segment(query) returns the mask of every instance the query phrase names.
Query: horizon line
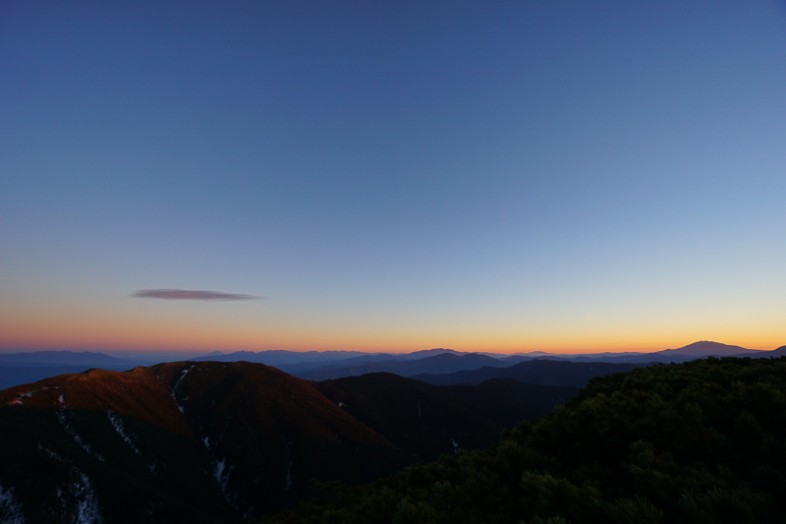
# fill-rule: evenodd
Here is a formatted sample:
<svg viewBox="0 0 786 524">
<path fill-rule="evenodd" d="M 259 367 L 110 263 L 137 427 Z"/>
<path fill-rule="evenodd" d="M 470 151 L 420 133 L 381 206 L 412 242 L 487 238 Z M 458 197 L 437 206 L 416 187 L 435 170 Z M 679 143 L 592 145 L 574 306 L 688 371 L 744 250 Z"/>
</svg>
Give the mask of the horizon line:
<svg viewBox="0 0 786 524">
<path fill-rule="evenodd" d="M 643 354 L 654 353 L 671 349 L 678 349 L 698 343 L 709 343 L 740 347 L 747 350 L 760 351 L 771 351 L 782 347 L 782 345 L 767 349 L 727 343 L 704 339 L 681 345 L 663 348 L 613 349 L 579 350 L 572 349 L 558 350 L 549 350 L 533 349 L 514 351 L 505 351 L 480 349 L 476 350 L 457 349 L 441 346 L 411 350 L 353 349 L 278 348 L 255 349 L 251 348 L 216 348 L 212 349 L 198 348 L 112 348 L 67 346 L 63 347 L 28 347 L 0 346 L 0 354 L 54 352 L 93 353 L 103 353 L 108 355 L 119 354 L 136 354 L 140 356 L 151 355 L 175 355 L 190 354 L 194 356 L 204 356 L 209 354 L 258 353 L 277 351 L 299 353 L 315 352 L 320 353 L 336 352 L 375 354 L 408 354 L 426 351 L 444 350 L 464 354 L 523 355 L 533 354 L 564 355 L 628 354 L 633 353 Z"/>
</svg>

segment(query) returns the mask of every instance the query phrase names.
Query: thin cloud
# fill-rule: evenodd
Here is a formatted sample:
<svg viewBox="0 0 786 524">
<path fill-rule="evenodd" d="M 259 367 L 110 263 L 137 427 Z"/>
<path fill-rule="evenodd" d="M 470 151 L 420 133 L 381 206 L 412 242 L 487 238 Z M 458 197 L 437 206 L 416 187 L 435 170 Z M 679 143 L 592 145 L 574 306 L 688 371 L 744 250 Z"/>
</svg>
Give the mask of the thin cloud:
<svg viewBox="0 0 786 524">
<path fill-rule="evenodd" d="M 196 290 L 170 289 L 142 289 L 134 292 L 131 296 L 137 298 L 149 298 L 169 300 L 192 300 L 215 301 L 235 301 L 254 300 L 263 298 L 256 295 L 228 293 L 216 291 Z"/>
</svg>

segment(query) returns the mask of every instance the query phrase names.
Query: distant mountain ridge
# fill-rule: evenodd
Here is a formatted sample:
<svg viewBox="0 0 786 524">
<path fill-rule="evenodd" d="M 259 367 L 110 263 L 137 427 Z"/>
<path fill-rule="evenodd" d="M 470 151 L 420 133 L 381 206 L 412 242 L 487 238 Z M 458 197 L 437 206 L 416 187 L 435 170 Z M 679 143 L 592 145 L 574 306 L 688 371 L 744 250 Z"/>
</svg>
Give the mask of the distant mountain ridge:
<svg viewBox="0 0 786 524">
<path fill-rule="evenodd" d="M 784 345 L 772 351 L 772 356 L 775 357 L 786 356 L 786 345 Z"/>
<path fill-rule="evenodd" d="M 312 362 L 327 362 L 335 360 L 341 360 L 368 355 L 364 352 L 332 350 L 328 351 L 304 351 L 275 350 L 255 351 L 240 351 L 229 353 L 214 352 L 208 355 L 192 358 L 193 361 L 208 361 L 227 362 L 244 361 L 276 366 L 276 365 L 297 364 Z"/>
<path fill-rule="evenodd" d="M 110 365 L 134 365 L 135 361 L 114 357 L 103 353 L 93 352 L 76 352 L 64 350 L 62 351 L 47 351 L 4 353 L 0 353 L 0 365 L 12 364 L 59 365 L 103 364 Z"/>
<path fill-rule="evenodd" d="M 293 375 L 314 380 L 332 379 L 378 372 L 390 372 L 409 377 L 421 374 L 442 374 L 491 367 L 506 367 L 522 362 L 544 359 L 570 362 L 631 364 L 674 363 L 709 357 L 733 357 L 770 358 L 786 354 L 785 346 L 772 351 L 758 350 L 708 341 L 700 341 L 678 348 L 646 353 L 632 352 L 585 354 L 558 354 L 536 351 L 527 353 L 505 354 L 463 352 L 445 348 L 436 348 L 406 353 L 374 353 L 358 351 L 291 351 L 287 350 L 243 351 L 228 353 L 216 352 L 190 359 L 196 361 L 238 362 L 245 361 L 273 366 Z M 122 359 L 101 353 L 90 352 L 47 351 L 43 352 L 0 353 L 0 389 L 31 382 L 59 374 L 79 372 L 91 368 L 121 370 L 151 363 Z"/>
<path fill-rule="evenodd" d="M 68 373 L 78 373 L 93 368 L 99 368 L 113 370 L 123 370 L 130 369 L 144 363 L 95 352 L 75 352 L 67 351 L 48 351 L 0 353 L 0 390 L 17 385 L 29 383 L 50 377 Z"/>
<path fill-rule="evenodd" d="M 675 349 L 669 349 L 656 352 L 652 355 L 682 355 L 694 357 L 704 357 L 713 356 L 717 357 L 726 356 L 735 356 L 750 353 L 760 353 L 761 351 L 748 349 L 738 346 L 725 344 L 712 341 L 700 341 Z"/>
<path fill-rule="evenodd" d="M 411 378 L 436 385 L 476 385 L 491 379 L 512 379 L 523 383 L 550 386 L 575 387 L 580 388 L 585 386 L 590 379 L 615 373 L 629 371 L 635 368 L 645 366 L 645 364 L 633 363 L 580 362 L 544 359 L 538 359 L 519 363 L 505 367 L 486 367 L 478 369 L 442 374 L 425 374 L 417 375 Z"/>
<path fill-rule="evenodd" d="M 488 356 L 474 353 L 462 354 L 445 352 L 417 359 L 407 359 L 374 361 L 356 365 L 343 366 L 335 365 L 301 373 L 297 373 L 297 375 L 310 380 L 324 380 L 334 378 L 363 375 L 368 373 L 383 372 L 393 373 L 402 376 L 407 377 L 425 373 L 447 373 L 484 367 L 506 366 L 504 361 Z"/>
</svg>

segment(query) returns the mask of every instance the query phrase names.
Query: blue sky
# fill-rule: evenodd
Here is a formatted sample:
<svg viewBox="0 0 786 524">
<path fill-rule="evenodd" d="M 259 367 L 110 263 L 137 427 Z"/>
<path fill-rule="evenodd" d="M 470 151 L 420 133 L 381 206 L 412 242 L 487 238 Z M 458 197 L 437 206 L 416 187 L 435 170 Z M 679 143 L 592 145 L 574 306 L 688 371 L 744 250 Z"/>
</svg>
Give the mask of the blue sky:
<svg viewBox="0 0 786 524">
<path fill-rule="evenodd" d="M 435 346 L 502 351 L 663 348 L 707 337 L 756 348 L 786 344 L 786 278 L 783 273 L 786 185 L 786 8 L 782 2 L 575 2 L 35 2 L 6 2 L 0 9 L 0 328 L 1 347 L 246 349 L 287 348 L 415 350 Z M 210 290 L 264 297 L 253 301 L 158 300 L 131 296 L 140 289 Z"/>
</svg>

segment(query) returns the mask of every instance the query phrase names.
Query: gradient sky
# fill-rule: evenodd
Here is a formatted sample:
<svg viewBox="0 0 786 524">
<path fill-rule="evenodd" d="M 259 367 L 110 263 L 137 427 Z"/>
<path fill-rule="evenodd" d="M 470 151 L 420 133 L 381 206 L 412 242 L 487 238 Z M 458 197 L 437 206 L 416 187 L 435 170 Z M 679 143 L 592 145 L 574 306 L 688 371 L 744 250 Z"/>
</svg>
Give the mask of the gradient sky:
<svg viewBox="0 0 786 524">
<path fill-rule="evenodd" d="M 346 349 L 409 351 L 433 347 L 506 352 L 664 349 L 706 338 L 766 350 L 786 343 L 786 6 L 776 1 L 684 1 L 306 2 L 10 1 L 0 4 L 0 348 L 125 350 Z"/>
</svg>

